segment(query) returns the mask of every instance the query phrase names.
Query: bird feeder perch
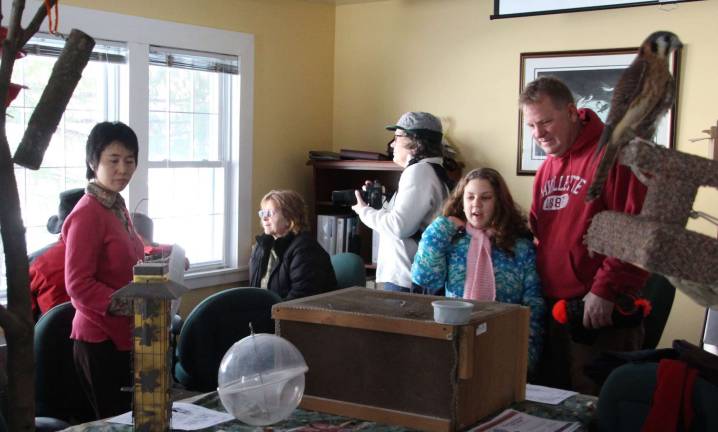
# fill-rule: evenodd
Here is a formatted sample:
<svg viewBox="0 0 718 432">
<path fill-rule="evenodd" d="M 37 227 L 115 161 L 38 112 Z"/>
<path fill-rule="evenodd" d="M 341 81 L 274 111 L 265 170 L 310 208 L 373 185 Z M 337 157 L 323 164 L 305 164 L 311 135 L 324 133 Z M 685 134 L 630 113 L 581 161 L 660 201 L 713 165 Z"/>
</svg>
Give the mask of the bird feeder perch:
<svg viewBox="0 0 718 432">
<path fill-rule="evenodd" d="M 641 139 L 635 139 L 623 149 L 620 162 L 639 172 L 647 186 L 647 193 L 640 215 L 633 215 L 611 211 L 604 211 L 594 216 L 585 239 L 589 250 L 635 264 L 649 271 L 666 276 L 675 286 L 701 305 L 708 306 L 718 304 L 718 239 L 684 228 L 692 212 L 692 208 L 698 189 L 703 186 L 718 188 L 718 161 L 711 160 L 658 146 Z"/>
</svg>

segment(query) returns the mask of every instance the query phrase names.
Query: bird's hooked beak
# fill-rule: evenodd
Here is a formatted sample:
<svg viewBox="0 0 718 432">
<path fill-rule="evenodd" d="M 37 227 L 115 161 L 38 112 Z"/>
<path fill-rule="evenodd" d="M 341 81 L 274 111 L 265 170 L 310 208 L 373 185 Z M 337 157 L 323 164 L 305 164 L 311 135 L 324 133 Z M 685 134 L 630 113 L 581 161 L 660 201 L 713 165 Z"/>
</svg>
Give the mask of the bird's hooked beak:
<svg viewBox="0 0 718 432">
<path fill-rule="evenodd" d="M 679 38 L 675 34 L 670 34 L 656 40 L 654 47 L 656 55 L 663 58 L 667 58 L 671 53 L 677 49 L 682 47 L 683 45 Z"/>
<path fill-rule="evenodd" d="M 672 36 L 671 41 L 670 48 L 673 50 L 684 47 L 683 46 L 683 44 L 677 36 L 673 37 Z"/>
</svg>

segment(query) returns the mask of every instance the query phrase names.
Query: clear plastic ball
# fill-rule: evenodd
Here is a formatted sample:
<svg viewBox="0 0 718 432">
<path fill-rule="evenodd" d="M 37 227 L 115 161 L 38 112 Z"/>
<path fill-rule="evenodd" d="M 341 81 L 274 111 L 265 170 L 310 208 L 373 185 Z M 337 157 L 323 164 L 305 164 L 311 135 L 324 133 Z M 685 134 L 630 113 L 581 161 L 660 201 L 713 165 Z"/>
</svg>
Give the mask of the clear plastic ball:
<svg viewBox="0 0 718 432">
<path fill-rule="evenodd" d="M 246 337 L 235 343 L 222 358 L 218 374 L 218 391 L 222 404 L 228 412 L 246 424 L 257 426 L 269 425 L 286 419 L 299 404 L 303 395 L 305 384 L 305 374 L 308 368 L 302 355 L 295 346 L 283 338 L 269 334 L 255 334 Z"/>
</svg>

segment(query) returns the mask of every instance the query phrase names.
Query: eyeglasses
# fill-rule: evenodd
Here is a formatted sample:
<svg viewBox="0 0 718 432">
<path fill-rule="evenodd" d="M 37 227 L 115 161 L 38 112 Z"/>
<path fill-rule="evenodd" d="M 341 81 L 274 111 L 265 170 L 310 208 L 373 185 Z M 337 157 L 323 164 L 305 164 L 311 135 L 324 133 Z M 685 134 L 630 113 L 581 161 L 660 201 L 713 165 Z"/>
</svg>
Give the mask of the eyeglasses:
<svg viewBox="0 0 718 432">
<path fill-rule="evenodd" d="M 259 219 L 270 218 L 274 215 L 277 214 L 277 211 L 269 209 L 260 209 L 258 212 Z"/>
<path fill-rule="evenodd" d="M 392 148 L 396 147 L 397 145 L 397 139 L 402 138 L 409 138 L 411 137 L 407 134 L 403 134 L 397 133 L 399 134 L 394 134 L 394 135 L 393 139 L 389 142 L 389 146 Z"/>
</svg>

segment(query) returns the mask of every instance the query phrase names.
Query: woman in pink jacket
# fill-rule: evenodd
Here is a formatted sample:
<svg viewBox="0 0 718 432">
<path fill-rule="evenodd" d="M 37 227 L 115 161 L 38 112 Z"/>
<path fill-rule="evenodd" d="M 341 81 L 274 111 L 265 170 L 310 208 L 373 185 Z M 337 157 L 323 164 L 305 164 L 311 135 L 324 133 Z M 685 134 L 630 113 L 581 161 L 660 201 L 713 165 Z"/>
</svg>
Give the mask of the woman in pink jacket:
<svg viewBox="0 0 718 432">
<path fill-rule="evenodd" d="M 131 385 L 131 322 L 128 316 L 116 316 L 109 312 L 110 295 L 132 281 L 132 268 L 143 256 L 143 243 L 135 231 L 130 216 L 120 192 L 128 185 L 137 166 L 138 142 L 135 133 L 124 123 L 103 122 L 96 125 L 89 135 L 86 146 L 86 176 L 89 181 L 85 194 L 65 221 L 62 230 L 62 238 L 65 243 L 65 284 L 76 312 L 72 326 L 71 337 L 74 341 L 74 361 L 81 383 L 99 419 L 128 411 L 131 407 L 131 394 L 120 389 Z"/>
</svg>

